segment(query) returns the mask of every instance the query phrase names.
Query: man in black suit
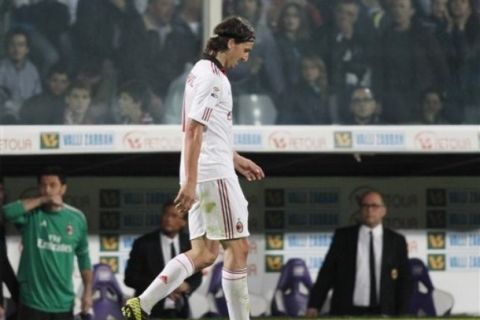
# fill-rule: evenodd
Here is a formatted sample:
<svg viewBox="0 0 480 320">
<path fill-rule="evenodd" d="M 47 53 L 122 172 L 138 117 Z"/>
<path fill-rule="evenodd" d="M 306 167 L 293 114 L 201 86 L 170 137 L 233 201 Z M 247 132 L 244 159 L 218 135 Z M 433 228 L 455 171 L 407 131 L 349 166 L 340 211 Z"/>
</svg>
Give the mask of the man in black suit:
<svg viewBox="0 0 480 320">
<path fill-rule="evenodd" d="M 11 295 L 12 300 L 18 306 L 19 293 L 19 289 L 17 280 L 14 272 L 7 255 L 7 251 L 5 235 L 5 228 L 4 224 L 3 219 L 0 219 L 0 318 L 6 315 L 6 311 L 4 305 L 4 298 L 3 291 L 2 282 L 5 283 Z M 0 177 L 0 214 L 1 212 L 2 205 L 6 203 L 6 194 L 5 192 L 3 179 L 4 178 Z M 15 318 L 16 314 L 10 316 L 6 319 L 11 319 Z"/>
<path fill-rule="evenodd" d="M 135 289 L 135 295 L 141 294 L 158 275 L 168 261 L 180 252 L 185 252 L 191 248 L 190 241 L 188 235 L 181 232 L 186 223 L 185 219 L 178 213 L 173 202 L 171 201 L 165 204 L 162 212 L 160 229 L 155 230 L 140 237 L 134 241 L 129 260 L 126 268 L 124 281 L 126 285 Z M 189 295 L 200 286 L 202 280 L 202 276 L 201 272 L 197 272 L 187 279 L 171 294 L 166 299 L 162 300 L 152 309 L 151 318 L 188 318 L 190 313 L 188 298 Z"/>
<path fill-rule="evenodd" d="M 368 191 L 360 197 L 361 217 L 361 224 L 353 226 L 337 229 L 335 233 L 329 250 L 314 285 L 311 289 L 307 312 L 308 317 L 317 317 L 327 297 L 329 290 L 333 289 L 330 311 L 330 315 L 349 315 L 353 316 L 364 315 L 399 315 L 406 314 L 411 290 L 411 279 L 408 260 L 407 244 L 404 236 L 390 229 L 383 227 L 382 222 L 387 211 L 381 193 L 374 191 Z"/>
</svg>

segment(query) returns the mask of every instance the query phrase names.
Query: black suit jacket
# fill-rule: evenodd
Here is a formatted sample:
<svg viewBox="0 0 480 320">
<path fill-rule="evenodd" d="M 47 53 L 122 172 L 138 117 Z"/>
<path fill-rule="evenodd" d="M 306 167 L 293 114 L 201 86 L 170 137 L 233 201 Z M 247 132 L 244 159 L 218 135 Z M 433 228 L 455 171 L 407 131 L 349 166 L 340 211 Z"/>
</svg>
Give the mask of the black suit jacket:
<svg viewBox="0 0 480 320">
<path fill-rule="evenodd" d="M 7 254 L 5 234 L 5 228 L 2 222 L 0 220 L 0 305 L 3 305 L 3 301 L 4 297 L 3 295 L 2 282 L 5 283 L 9 291 L 10 291 L 12 300 L 18 305 L 19 293 L 19 288 L 17 280 L 14 272 L 8 258 Z"/>
<path fill-rule="evenodd" d="M 134 288 L 137 296 L 144 291 L 157 276 L 164 267 L 166 263 L 163 258 L 162 249 L 160 243 L 160 230 L 155 231 L 144 235 L 134 241 L 126 269 L 124 281 L 127 286 Z M 189 317 L 189 310 L 188 297 L 184 297 L 184 304 L 179 310 L 173 311 L 164 309 L 164 299 L 159 302 L 152 310 L 151 317 L 162 317 L 173 316 L 185 318 Z M 190 286 L 192 292 L 200 286 L 202 280 L 202 276 L 201 272 L 197 272 L 190 277 L 186 279 Z M 188 235 L 180 232 L 180 251 L 184 252 L 190 249 L 191 247 Z"/>
<path fill-rule="evenodd" d="M 329 290 L 333 289 L 330 312 L 333 315 L 351 315 L 353 307 L 353 298 L 355 282 L 357 248 L 359 225 L 336 229 L 331 245 L 324 262 L 320 270 L 316 281 L 311 291 L 308 306 L 320 310 L 326 299 Z M 411 287 L 411 281 L 406 240 L 404 236 L 384 227 L 383 236 L 383 250 L 382 254 L 379 302 L 381 313 L 385 315 L 401 315 L 407 313 Z"/>
</svg>

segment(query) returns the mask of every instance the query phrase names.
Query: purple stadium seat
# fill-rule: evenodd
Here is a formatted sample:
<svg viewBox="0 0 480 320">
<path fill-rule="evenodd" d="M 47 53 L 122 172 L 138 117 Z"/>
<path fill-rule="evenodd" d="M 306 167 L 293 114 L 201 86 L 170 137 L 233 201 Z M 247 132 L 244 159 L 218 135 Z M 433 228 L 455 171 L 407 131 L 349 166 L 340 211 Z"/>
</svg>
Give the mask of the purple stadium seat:
<svg viewBox="0 0 480 320">
<path fill-rule="evenodd" d="M 123 293 L 109 265 L 100 263 L 93 266 L 93 307 L 94 315 L 93 320 L 119 320 L 123 319 L 121 312 L 121 307 L 123 303 Z"/>
<path fill-rule="evenodd" d="M 452 295 L 441 290 L 435 289 L 429 275 L 428 270 L 423 261 L 417 258 L 412 258 L 409 260 L 412 276 L 413 290 L 409 307 L 409 313 L 416 316 L 440 316 L 449 315 L 451 310 L 453 307 L 453 299 Z"/>
<path fill-rule="evenodd" d="M 312 282 L 309 271 L 304 260 L 299 258 L 295 258 L 293 259 L 289 259 L 286 264 L 282 267 L 279 280 L 273 298 L 271 307 L 273 316 L 289 316 L 293 317 L 305 315 L 310 289 L 312 286 Z"/>
</svg>

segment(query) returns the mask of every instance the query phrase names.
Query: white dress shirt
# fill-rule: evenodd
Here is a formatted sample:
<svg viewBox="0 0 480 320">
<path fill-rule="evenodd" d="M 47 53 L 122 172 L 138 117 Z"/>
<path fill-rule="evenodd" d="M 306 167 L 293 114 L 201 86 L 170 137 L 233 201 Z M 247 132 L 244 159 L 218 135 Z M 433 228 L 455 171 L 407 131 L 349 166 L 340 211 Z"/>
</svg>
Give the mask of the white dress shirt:
<svg viewBox="0 0 480 320">
<path fill-rule="evenodd" d="M 383 245 L 383 227 L 381 223 L 372 229 L 364 225 L 360 226 L 359 230 L 357 246 L 356 267 L 356 271 L 353 301 L 354 306 L 366 307 L 370 307 L 370 270 L 369 266 L 370 244 L 370 231 L 373 231 L 373 237 L 375 260 L 376 291 L 378 299 L 380 299 L 379 291 L 380 291 L 381 266 Z"/>
</svg>

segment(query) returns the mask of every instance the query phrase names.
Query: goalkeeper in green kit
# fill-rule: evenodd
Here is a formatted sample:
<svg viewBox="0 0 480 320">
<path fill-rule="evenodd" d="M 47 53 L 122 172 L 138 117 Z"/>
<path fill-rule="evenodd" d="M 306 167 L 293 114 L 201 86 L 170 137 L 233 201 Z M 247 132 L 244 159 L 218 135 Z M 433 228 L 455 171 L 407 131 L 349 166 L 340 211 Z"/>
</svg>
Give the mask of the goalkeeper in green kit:
<svg viewBox="0 0 480 320">
<path fill-rule="evenodd" d="M 75 300 L 72 277 L 74 268 L 74 257 L 76 256 L 84 287 L 84 291 L 81 300 L 82 313 L 87 313 L 92 305 L 92 274 L 88 246 L 88 236 L 86 219 L 82 212 L 64 203 L 63 198 L 67 188 L 66 179 L 61 169 L 57 167 L 47 167 L 38 175 L 39 197 L 19 200 L 8 204 L 3 207 L 4 218 L 9 222 L 15 224 L 21 234 L 23 247 L 21 254 L 20 263 L 17 277 L 20 285 L 20 296 L 19 319 L 38 320 L 48 319 L 63 320 L 74 320 L 73 311 Z"/>
</svg>

